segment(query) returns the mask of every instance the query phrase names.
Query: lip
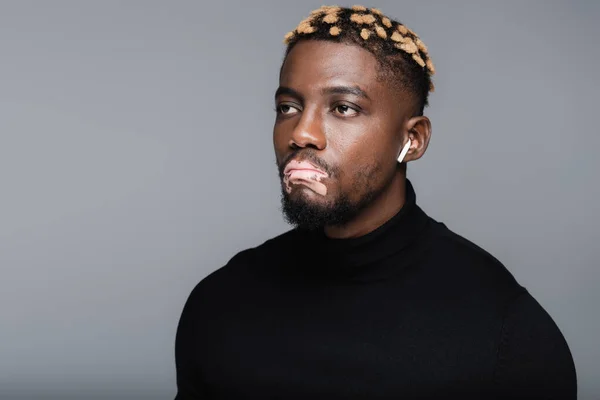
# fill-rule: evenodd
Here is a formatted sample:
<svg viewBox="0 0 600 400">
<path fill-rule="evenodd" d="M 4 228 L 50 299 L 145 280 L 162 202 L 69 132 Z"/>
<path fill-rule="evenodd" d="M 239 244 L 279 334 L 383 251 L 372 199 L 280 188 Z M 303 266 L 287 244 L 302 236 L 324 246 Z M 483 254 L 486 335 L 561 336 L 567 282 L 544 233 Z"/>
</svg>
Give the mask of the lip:
<svg viewBox="0 0 600 400">
<path fill-rule="evenodd" d="M 293 171 L 298 170 L 311 171 L 323 176 L 327 176 L 328 174 L 317 167 L 311 163 L 307 161 L 291 160 L 286 166 L 284 170 L 284 175 L 288 175 Z"/>
</svg>

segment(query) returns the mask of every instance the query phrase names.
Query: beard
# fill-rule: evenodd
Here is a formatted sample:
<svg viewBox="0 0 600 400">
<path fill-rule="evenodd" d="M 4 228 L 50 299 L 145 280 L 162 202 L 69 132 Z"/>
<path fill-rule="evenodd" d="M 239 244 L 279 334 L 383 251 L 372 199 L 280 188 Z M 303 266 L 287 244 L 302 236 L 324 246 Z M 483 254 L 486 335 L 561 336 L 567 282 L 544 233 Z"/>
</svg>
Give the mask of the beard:
<svg viewBox="0 0 600 400">
<path fill-rule="evenodd" d="M 348 190 L 340 192 L 335 198 L 325 202 L 313 202 L 308 197 L 297 193 L 287 193 L 282 182 L 281 203 L 281 209 L 286 222 L 300 229 L 312 231 L 319 230 L 327 226 L 344 226 L 355 218 L 381 194 L 391 183 L 396 173 L 391 174 L 380 186 L 373 186 L 372 182 L 381 182 L 382 164 L 376 164 L 362 169 L 354 178 L 352 187 Z M 361 193 L 357 199 L 352 199 L 350 193 L 354 195 Z M 310 162 L 316 163 L 314 158 L 309 158 Z M 284 176 L 280 169 L 280 179 Z M 336 172 L 333 177 L 340 177 Z M 335 172 L 330 167 L 328 171 Z"/>
<path fill-rule="evenodd" d="M 342 195 L 334 202 L 330 204 L 318 204 L 311 202 L 304 197 L 297 198 L 293 198 L 282 188 L 281 208 L 286 222 L 301 229 L 310 230 L 317 230 L 322 228 L 327 225 L 332 226 L 337 226 L 344 225 L 355 217 L 363 207 L 356 203 L 351 202 L 346 195 Z"/>
</svg>

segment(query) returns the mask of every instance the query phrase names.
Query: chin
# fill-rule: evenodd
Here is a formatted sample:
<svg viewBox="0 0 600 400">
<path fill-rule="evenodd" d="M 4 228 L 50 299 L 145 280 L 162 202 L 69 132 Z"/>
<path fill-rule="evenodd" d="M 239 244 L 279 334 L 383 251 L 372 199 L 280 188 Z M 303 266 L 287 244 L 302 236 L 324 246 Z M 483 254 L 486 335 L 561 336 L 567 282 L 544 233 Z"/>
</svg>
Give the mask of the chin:
<svg viewBox="0 0 600 400">
<path fill-rule="evenodd" d="M 328 225 L 336 225 L 343 224 L 350 220 L 355 214 L 355 207 L 345 198 L 333 197 L 330 192 L 327 196 L 323 196 L 302 185 L 294 185 L 289 194 L 283 187 L 282 194 L 282 211 L 287 222 L 298 227 L 306 229 L 320 229 Z"/>
<path fill-rule="evenodd" d="M 310 188 L 303 185 L 294 185 L 289 195 L 313 200 L 317 201 L 319 200 L 323 200 L 327 199 L 327 195 L 325 193 L 324 195 L 316 192 Z"/>
<path fill-rule="evenodd" d="M 321 205 L 325 206 L 333 203 L 336 201 L 333 201 L 330 194 L 322 194 L 315 191 L 309 187 L 301 184 L 296 184 L 291 186 L 291 189 L 288 193 L 283 187 L 283 196 L 287 198 L 290 202 L 291 201 L 299 203 L 304 203 L 308 205 Z"/>
</svg>

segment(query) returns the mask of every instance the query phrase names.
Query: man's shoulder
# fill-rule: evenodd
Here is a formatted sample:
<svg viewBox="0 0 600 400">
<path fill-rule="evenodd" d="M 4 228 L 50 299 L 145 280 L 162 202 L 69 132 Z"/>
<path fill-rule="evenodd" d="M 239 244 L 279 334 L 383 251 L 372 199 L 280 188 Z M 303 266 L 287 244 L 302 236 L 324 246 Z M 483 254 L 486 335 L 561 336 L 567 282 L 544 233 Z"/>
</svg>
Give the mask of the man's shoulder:
<svg viewBox="0 0 600 400">
<path fill-rule="evenodd" d="M 466 259 L 476 260 L 482 263 L 493 265 L 499 267 L 503 265 L 493 254 L 471 240 L 449 228 L 445 223 L 435 221 L 436 228 L 434 236 L 439 247 L 444 251 L 452 252 L 456 256 Z"/>
<path fill-rule="evenodd" d="M 234 254 L 227 262 L 210 273 L 199 282 L 198 287 L 206 289 L 211 286 L 220 288 L 224 285 L 233 286 L 238 282 L 242 282 L 246 279 L 254 278 L 261 273 L 260 270 L 266 267 L 279 257 L 289 256 L 290 245 L 296 240 L 297 231 L 292 229 L 266 240 L 259 245 L 241 250 Z"/>
<path fill-rule="evenodd" d="M 266 240 L 259 245 L 241 250 L 232 257 L 227 264 L 218 270 L 230 270 L 240 268 L 252 268 L 262 264 L 271 262 L 278 257 L 282 257 L 289 256 L 290 249 L 293 247 L 294 243 L 300 240 L 298 230 L 292 229 Z"/>
<path fill-rule="evenodd" d="M 432 256 L 438 261 L 442 275 L 446 274 L 451 275 L 465 286 L 472 286 L 480 289 L 514 295 L 525 290 L 517 281 L 512 272 L 496 256 L 473 241 L 455 232 L 442 223 L 435 221 L 435 226 L 433 238 Z"/>
</svg>

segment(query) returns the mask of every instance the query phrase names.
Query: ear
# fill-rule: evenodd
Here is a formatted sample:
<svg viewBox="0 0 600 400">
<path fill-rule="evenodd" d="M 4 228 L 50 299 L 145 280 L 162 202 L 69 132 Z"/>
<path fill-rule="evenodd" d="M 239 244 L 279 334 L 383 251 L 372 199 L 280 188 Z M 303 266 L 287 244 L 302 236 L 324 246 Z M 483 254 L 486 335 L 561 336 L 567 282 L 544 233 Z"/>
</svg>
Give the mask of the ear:
<svg viewBox="0 0 600 400">
<path fill-rule="evenodd" d="M 423 155 L 428 147 L 431 135 L 431 123 L 428 117 L 422 116 L 417 116 L 407 120 L 407 127 L 406 131 L 408 135 L 408 139 L 410 139 L 412 143 L 410 148 L 404 159 L 405 162 L 414 161 L 420 159 Z"/>
</svg>

